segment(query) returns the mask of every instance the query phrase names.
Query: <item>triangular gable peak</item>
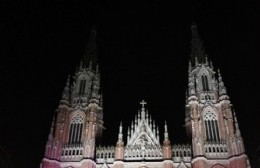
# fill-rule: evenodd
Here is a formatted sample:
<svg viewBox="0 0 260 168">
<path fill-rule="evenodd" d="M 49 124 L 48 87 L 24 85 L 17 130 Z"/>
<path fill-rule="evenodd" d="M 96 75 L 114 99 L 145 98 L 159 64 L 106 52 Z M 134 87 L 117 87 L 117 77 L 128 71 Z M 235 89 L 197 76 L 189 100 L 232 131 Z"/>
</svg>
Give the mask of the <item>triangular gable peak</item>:
<svg viewBox="0 0 260 168">
<path fill-rule="evenodd" d="M 159 139 L 159 130 L 158 126 L 156 126 L 154 121 L 152 121 L 151 117 L 148 113 L 144 106 L 146 103 L 143 99 L 143 101 L 139 103 L 142 105 L 141 111 L 139 111 L 135 118 L 135 122 L 132 122 L 131 129 L 128 129 L 128 133 L 127 142 L 125 153 L 125 159 L 128 160 L 147 160 L 162 159 L 162 150 Z"/>
</svg>

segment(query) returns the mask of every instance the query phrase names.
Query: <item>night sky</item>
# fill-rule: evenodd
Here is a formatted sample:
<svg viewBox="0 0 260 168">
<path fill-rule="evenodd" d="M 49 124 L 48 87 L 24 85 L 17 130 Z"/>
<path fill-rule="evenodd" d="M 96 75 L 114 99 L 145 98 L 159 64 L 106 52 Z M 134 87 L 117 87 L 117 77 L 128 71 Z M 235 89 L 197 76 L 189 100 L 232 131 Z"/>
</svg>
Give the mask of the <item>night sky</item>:
<svg viewBox="0 0 260 168">
<path fill-rule="evenodd" d="M 73 75 L 84 53 L 91 28 L 94 24 L 97 28 L 97 36 L 98 58 L 102 75 L 101 83 L 104 99 L 104 125 L 106 129 L 100 143 L 104 145 L 115 145 L 117 138 L 119 122 L 123 122 L 124 132 L 140 108 L 139 102 L 143 99 L 148 102 L 147 108 L 162 132 L 163 124 L 166 119 L 172 144 L 189 142 L 186 136 L 184 125 L 185 109 L 185 94 L 187 86 L 187 75 L 190 50 L 191 33 L 190 28 L 192 21 L 196 23 L 207 54 L 214 64 L 215 70 L 220 69 L 229 96 L 237 115 L 246 150 L 253 164 L 254 156 L 260 141 L 260 126 L 259 97 L 260 93 L 259 30 L 259 17 L 256 13 L 259 9 L 255 1 L 235 2 L 222 2 L 195 1 L 191 2 L 185 1 L 172 3 L 144 3 L 143 1 L 120 4 L 108 2 L 92 2 L 67 3 L 60 1 L 41 2 L 31 1 L 5 1 L 1 6 L 3 13 L 1 17 L 1 50 L 0 73 L 1 77 L 0 88 L 1 99 L 0 104 L 0 157 L 11 167 L 20 167 L 33 168 L 38 167 L 43 156 L 52 118 L 57 107 L 68 75 Z"/>
</svg>

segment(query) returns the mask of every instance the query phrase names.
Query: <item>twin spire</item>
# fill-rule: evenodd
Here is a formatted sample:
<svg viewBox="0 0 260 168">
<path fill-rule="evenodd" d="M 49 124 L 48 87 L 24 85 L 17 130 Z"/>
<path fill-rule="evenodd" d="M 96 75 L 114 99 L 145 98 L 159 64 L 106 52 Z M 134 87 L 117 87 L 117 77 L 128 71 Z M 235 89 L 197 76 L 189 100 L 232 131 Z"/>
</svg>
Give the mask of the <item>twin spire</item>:
<svg viewBox="0 0 260 168">
<path fill-rule="evenodd" d="M 93 26 L 91 30 L 88 42 L 86 48 L 85 54 L 83 56 L 83 64 L 86 65 L 93 66 L 93 67 L 97 65 L 97 46 L 96 41 L 97 35 L 97 31 L 95 26 Z"/>
<path fill-rule="evenodd" d="M 196 65 L 201 63 L 205 63 L 208 64 L 208 60 L 204 50 L 203 43 L 200 38 L 199 35 L 197 27 L 198 26 L 194 23 L 192 23 L 191 28 L 192 35 L 191 48 L 191 65 Z"/>
<path fill-rule="evenodd" d="M 85 103 L 89 101 L 90 97 L 94 97 L 96 98 L 100 96 L 99 94 L 100 82 L 100 76 L 99 69 L 97 61 L 97 57 L 96 32 L 96 28 L 94 25 L 91 29 L 88 42 L 86 46 L 86 50 L 83 56 L 79 66 L 76 70 L 75 76 L 72 78 L 76 78 L 72 81 L 71 82 L 71 78 L 69 75 L 62 95 L 62 99 L 70 102 L 71 101 L 76 102 L 76 104 L 81 103 L 79 102 Z M 85 70 L 92 72 L 90 73 L 85 73 Z M 84 73 L 83 77 L 79 75 L 83 73 Z M 80 99 L 87 99 L 85 100 L 78 100 Z M 64 101 L 62 101 L 62 103 L 67 103 Z M 82 97 L 83 93 L 85 95 Z"/>
</svg>

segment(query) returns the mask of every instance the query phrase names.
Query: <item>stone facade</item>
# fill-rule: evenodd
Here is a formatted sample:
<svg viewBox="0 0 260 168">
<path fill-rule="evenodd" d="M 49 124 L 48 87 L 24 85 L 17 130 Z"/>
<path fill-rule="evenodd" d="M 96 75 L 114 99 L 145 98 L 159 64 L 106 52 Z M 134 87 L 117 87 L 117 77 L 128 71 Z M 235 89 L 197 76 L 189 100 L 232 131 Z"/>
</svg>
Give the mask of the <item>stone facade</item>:
<svg viewBox="0 0 260 168">
<path fill-rule="evenodd" d="M 97 64 L 90 62 L 87 67 L 82 63 L 72 79 L 69 75 L 63 94 L 62 98 L 53 119 L 48 140 L 46 145 L 45 154 L 40 165 L 41 168 L 128 168 L 139 167 L 162 168 L 250 168 L 249 161 L 245 152 L 243 141 L 239 128 L 235 112 L 227 94 L 219 69 L 217 75 L 206 55 L 197 31 L 197 26 L 193 24 L 191 28 L 192 32 L 192 48 L 191 57 L 189 65 L 189 75 L 186 105 L 186 114 L 185 123 L 187 134 L 191 140 L 191 145 L 171 144 L 168 134 L 167 122 L 164 125 L 164 133 L 163 142 L 160 142 L 160 137 L 159 128 L 145 107 L 146 101 L 140 101 L 141 108 L 138 112 L 128 130 L 126 137 L 127 141 L 123 141 L 123 129 L 122 122 L 119 127 L 118 138 L 115 146 L 99 146 L 96 142 L 96 138 L 102 135 L 103 125 L 102 95 L 100 92 L 100 76 Z M 95 31 L 93 28 L 88 49 L 89 51 L 87 56 L 90 58 L 96 55 L 95 50 Z"/>
</svg>

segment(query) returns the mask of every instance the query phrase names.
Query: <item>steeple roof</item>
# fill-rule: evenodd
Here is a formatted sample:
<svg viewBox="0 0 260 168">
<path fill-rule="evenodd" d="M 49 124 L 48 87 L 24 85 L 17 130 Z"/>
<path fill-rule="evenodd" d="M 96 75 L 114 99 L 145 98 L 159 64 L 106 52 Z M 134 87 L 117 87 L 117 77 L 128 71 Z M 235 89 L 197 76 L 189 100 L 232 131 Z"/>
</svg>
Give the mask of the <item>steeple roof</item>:
<svg viewBox="0 0 260 168">
<path fill-rule="evenodd" d="M 199 35 L 197 27 L 198 26 L 194 23 L 192 23 L 191 28 L 192 35 L 191 46 L 191 59 L 192 65 L 196 64 L 197 63 L 201 63 L 205 62 L 205 54 L 203 46 L 203 43 L 200 38 Z"/>
<path fill-rule="evenodd" d="M 85 52 L 83 56 L 83 64 L 86 66 L 91 66 L 95 67 L 97 64 L 97 47 L 96 42 L 97 34 L 97 30 L 95 26 L 92 26 L 90 33 L 89 39 L 87 44 Z"/>
<path fill-rule="evenodd" d="M 154 121 L 151 120 L 151 116 L 150 118 L 147 110 L 146 110 L 144 106 L 146 103 L 143 99 L 143 101 L 139 103 L 143 106 L 142 107 L 135 119 L 135 120 L 134 124 L 133 122 L 131 128 L 131 133 L 128 134 L 128 139 L 126 147 L 125 155 L 128 156 L 127 159 L 130 160 L 134 158 L 129 157 L 129 153 L 131 153 L 131 150 L 138 149 L 142 149 L 143 153 L 139 155 L 139 159 L 153 159 L 161 158 L 162 156 L 162 151 L 161 146 L 159 140 L 159 130 L 158 126 L 156 126 Z M 145 152 L 151 150 L 156 151 L 157 155 L 153 156 L 148 156 L 151 158 L 147 158 L 148 154 Z M 135 155 L 134 159 L 138 159 Z"/>
</svg>

